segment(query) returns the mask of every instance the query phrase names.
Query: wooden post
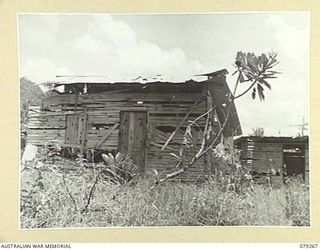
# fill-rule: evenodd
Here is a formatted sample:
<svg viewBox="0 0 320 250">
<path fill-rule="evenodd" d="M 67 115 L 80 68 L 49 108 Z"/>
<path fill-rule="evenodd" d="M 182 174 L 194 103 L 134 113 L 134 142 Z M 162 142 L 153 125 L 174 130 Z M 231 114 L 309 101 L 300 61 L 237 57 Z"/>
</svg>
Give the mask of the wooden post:
<svg viewBox="0 0 320 250">
<path fill-rule="evenodd" d="M 87 109 L 89 108 L 85 107 L 84 112 L 83 124 L 81 133 L 82 133 L 81 139 L 82 137 L 80 151 L 81 157 L 83 156 L 86 143 L 87 126 Z"/>
</svg>

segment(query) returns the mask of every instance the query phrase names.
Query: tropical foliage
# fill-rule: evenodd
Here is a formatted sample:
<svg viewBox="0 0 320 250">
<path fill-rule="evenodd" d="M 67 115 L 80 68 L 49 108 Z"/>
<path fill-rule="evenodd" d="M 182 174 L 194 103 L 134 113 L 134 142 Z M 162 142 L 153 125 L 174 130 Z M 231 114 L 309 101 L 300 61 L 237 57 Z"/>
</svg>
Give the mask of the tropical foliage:
<svg viewBox="0 0 320 250">
<path fill-rule="evenodd" d="M 264 100 L 265 96 L 264 91 L 266 87 L 271 90 L 271 85 L 268 81 L 269 79 L 278 78 L 275 76 L 281 72 L 272 70 L 279 62 L 277 59 L 277 53 L 262 54 L 259 56 L 257 56 L 253 53 L 245 53 L 241 51 L 237 53 L 235 65 L 236 65 L 237 69 L 234 74 L 239 73 L 238 79 L 240 83 L 247 82 L 252 82 L 251 86 L 244 92 L 244 95 L 248 91 L 252 89 L 252 98 L 255 99 L 257 92 L 260 100 Z M 243 95 L 241 94 L 235 98 L 237 98 Z"/>
</svg>

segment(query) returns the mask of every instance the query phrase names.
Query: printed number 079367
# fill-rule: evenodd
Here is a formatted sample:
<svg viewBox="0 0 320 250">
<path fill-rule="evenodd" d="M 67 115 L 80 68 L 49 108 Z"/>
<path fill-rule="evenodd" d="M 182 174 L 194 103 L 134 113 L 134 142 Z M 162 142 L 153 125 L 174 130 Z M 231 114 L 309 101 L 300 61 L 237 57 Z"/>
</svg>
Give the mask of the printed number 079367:
<svg viewBox="0 0 320 250">
<path fill-rule="evenodd" d="M 305 244 L 300 244 L 300 248 L 309 249 L 314 249 L 318 247 L 318 244 L 307 244 L 303 243 Z"/>
</svg>

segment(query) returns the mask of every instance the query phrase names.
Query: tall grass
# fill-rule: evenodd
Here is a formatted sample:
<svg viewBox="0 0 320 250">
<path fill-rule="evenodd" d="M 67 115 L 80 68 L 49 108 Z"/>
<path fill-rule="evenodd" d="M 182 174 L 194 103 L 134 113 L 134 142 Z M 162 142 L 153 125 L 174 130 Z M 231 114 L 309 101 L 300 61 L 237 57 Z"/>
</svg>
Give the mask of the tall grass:
<svg viewBox="0 0 320 250">
<path fill-rule="evenodd" d="M 255 186 L 253 191 L 249 189 L 239 192 L 227 191 L 223 184 L 213 178 L 200 184 L 175 182 L 169 182 L 159 185 L 155 185 L 152 179 L 141 179 L 130 185 L 116 185 L 109 180 L 100 178 L 95 187 L 90 204 L 86 210 L 82 209 L 86 204 L 94 179 L 93 170 L 79 167 L 64 173 L 48 163 L 37 167 L 31 164 L 22 171 L 21 196 L 21 228 L 50 228 L 73 227 L 101 227 L 124 226 L 248 226 L 306 226 L 310 225 L 309 202 L 309 191 L 304 185 L 297 181 L 293 181 L 289 184 L 278 189 L 271 190 L 263 186 Z"/>
</svg>

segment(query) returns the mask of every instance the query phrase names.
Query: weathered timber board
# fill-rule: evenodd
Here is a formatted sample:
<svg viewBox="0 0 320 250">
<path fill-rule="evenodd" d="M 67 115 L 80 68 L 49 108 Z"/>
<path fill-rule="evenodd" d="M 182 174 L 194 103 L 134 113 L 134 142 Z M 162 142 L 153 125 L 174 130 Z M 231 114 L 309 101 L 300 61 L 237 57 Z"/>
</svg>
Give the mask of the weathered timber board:
<svg viewBox="0 0 320 250">
<path fill-rule="evenodd" d="M 121 113 L 120 117 L 119 138 L 119 152 L 131 155 L 134 162 L 139 168 L 140 171 L 144 171 L 145 163 L 145 149 L 147 132 L 146 128 L 147 128 L 147 112 L 130 112 L 126 111 Z"/>
<path fill-rule="evenodd" d="M 110 126 L 120 121 L 120 111 L 143 110 L 148 111 L 148 131 L 146 139 L 149 143 L 153 141 L 160 144 L 164 143 L 166 138 L 170 136 L 170 133 L 162 133 L 160 137 L 156 133 L 151 133 L 152 129 L 154 132 L 157 126 L 175 126 L 179 123 L 194 101 L 196 97 L 194 94 L 177 94 L 173 95 L 163 94 L 156 94 L 151 96 L 147 96 L 143 94 L 138 95 L 130 93 L 123 94 L 116 93 L 113 94 L 78 95 L 76 110 L 74 107 L 75 103 L 75 96 L 68 95 L 64 95 L 47 98 L 43 102 L 44 106 L 51 110 L 41 113 L 34 112 L 31 117 L 35 121 L 34 125 L 46 124 L 54 120 L 55 126 L 63 127 L 66 123 L 65 116 L 67 114 L 81 113 L 85 107 L 87 107 L 88 121 L 88 127 L 86 141 L 86 148 L 93 148 L 104 136 L 108 129 L 94 130 L 91 125 L 98 124 L 106 124 Z M 169 155 L 169 151 L 163 151 L 159 148 L 154 146 L 147 146 L 146 165 L 151 168 L 153 165 L 159 167 L 164 165 L 168 167 L 167 171 L 171 172 L 175 164 L 175 158 Z M 102 146 L 107 150 L 118 150 L 118 145 L 119 129 L 110 135 Z M 183 140 L 183 131 L 176 134 L 172 141 L 169 145 L 172 146 L 177 154 L 179 153 L 180 144 Z M 202 174 L 203 170 L 203 162 L 202 160 L 194 165 L 194 170 L 184 176 L 183 174 L 180 178 L 187 178 L 187 176 L 198 176 Z M 189 118 L 193 119 L 204 113 L 206 108 L 205 100 L 195 107 Z M 54 137 L 52 133 L 48 134 L 42 142 L 48 140 L 50 136 L 63 144 L 64 142 L 64 130 L 60 136 Z M 136 104 L 137 101 L 144 101 L 143 105 Z M 187 120 L 183 125 L 185 128 L 188 124 Z M 61 106 L 62 104 L 70 106 Z M 205 124 L 201 121 L 201 125 Z"/>
<path fill-rule="evenodd" d="M 149 94 L 147 95 L 143 93 L 112 93 L 104 92 L 106 93 L 93 94 L 89 94 L 79 95 L 76 97 L 76 94 L 68 94 L 48 97 L 43 100 L 43 103 L 61 104 L 62 103 L 75 103 L 77 97 L 78 103 L 91 102 L 97 102 L 106 100 L 111 101 L 136 101 L 134 102 L 141 101 L 165 101 L 169 102 L 178 101 L 188 101 L 194 99 L 194 94 L 176 93 L 171 95 L 166 93 L 155 93 L 151 95 Z"/>
</svg>

